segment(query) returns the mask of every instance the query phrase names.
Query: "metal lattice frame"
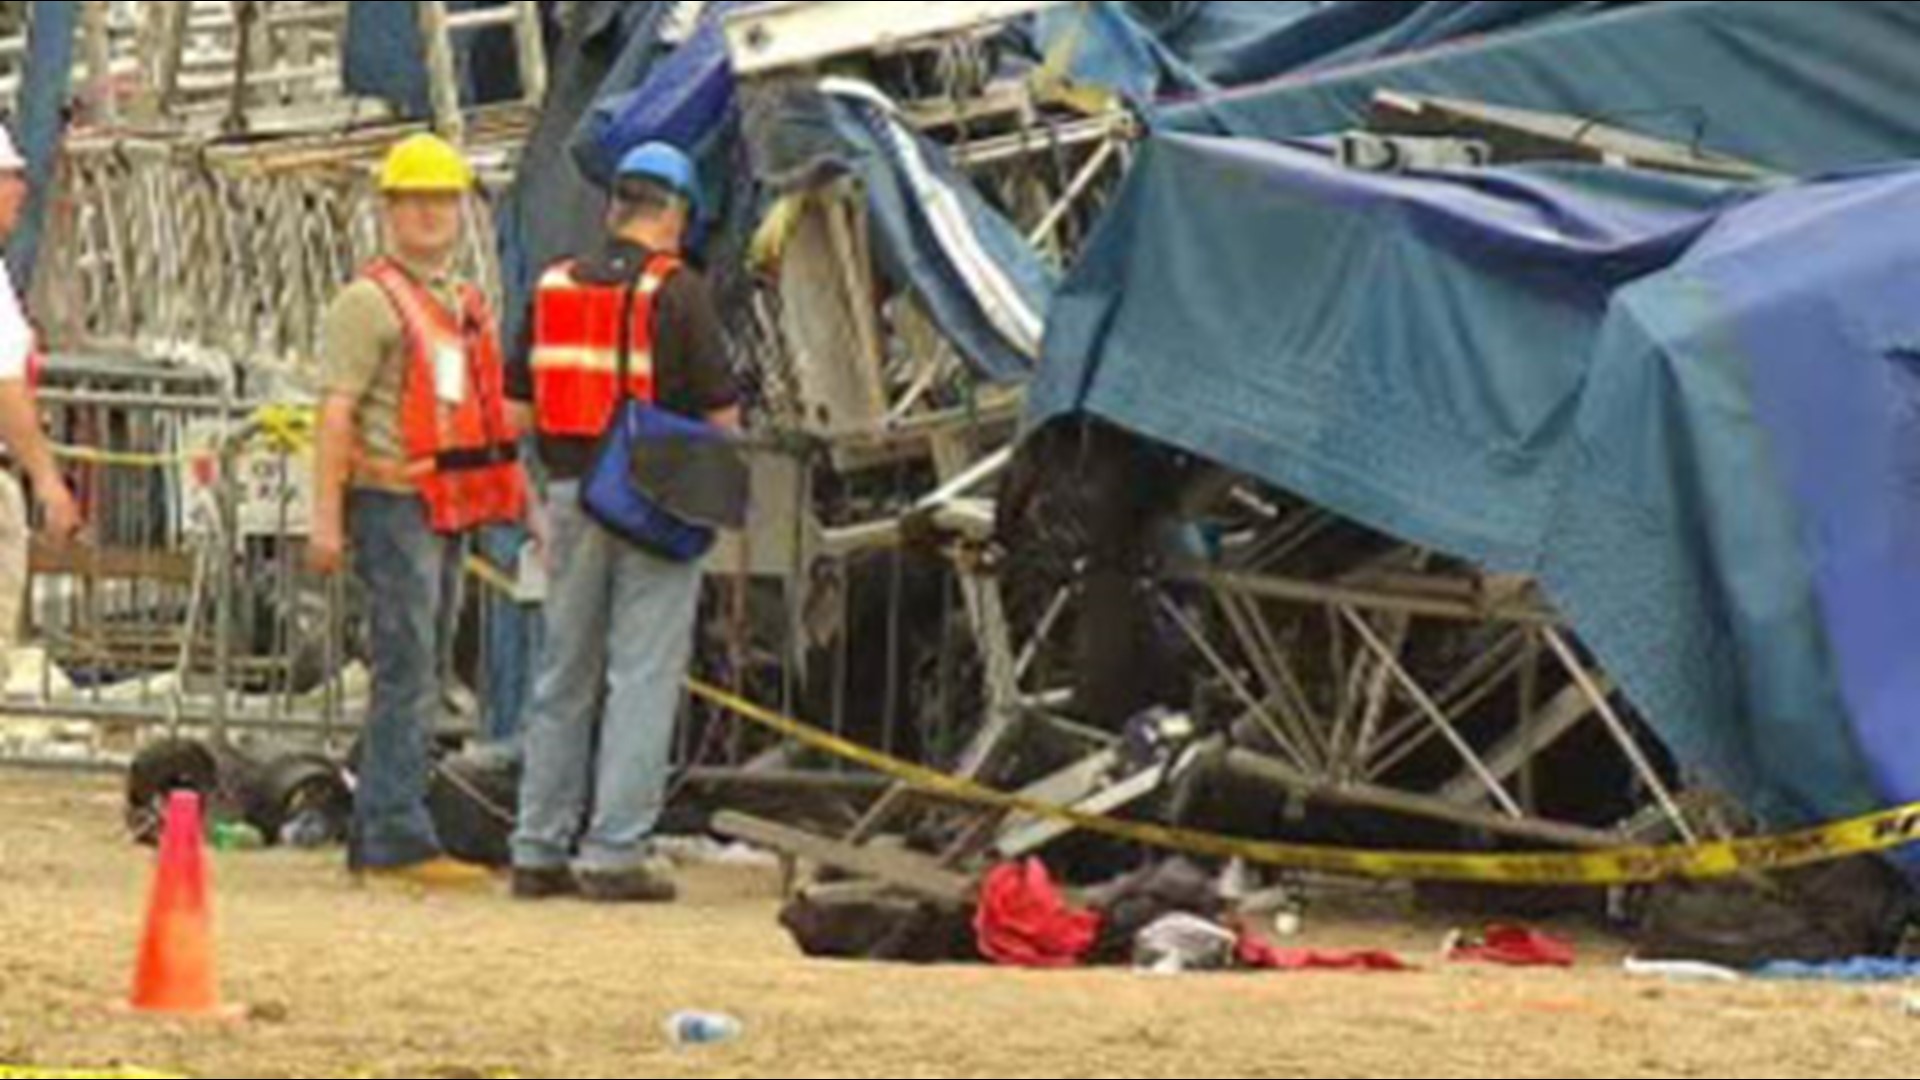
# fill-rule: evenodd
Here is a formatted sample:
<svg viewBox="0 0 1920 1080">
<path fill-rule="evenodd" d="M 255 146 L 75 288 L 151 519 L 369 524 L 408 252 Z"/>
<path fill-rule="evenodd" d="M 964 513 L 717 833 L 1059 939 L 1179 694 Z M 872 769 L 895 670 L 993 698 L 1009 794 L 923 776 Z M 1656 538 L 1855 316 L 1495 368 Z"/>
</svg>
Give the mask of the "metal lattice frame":
<svg viewBox="0 0 1920 1080">
<path fill-rule="evenodd" d="M 70 144 L 63 166 L 46 272 L 38 276 L 37 304 L 51 338 L 61 347 L 127 351 L 158 359 L 212 359 L 247 367 L 296 371 L 317 353 L 320 319 L 337 288 L 379 250 L 377 199 L 371 177 L 380 155 L 406 129 L 378 129 L 348 138 L 276 142 L 263 149 L 217 146 L 196 138 L 81 137 Z M 490 198 L 474 199 L 463 270 L 497 297 L 499 276 Z M 512 126 L 493 135 L 506 146 L 519 130 Z"/>
<path fill-rule="evenodd" d="M 1613 687 L 1580 651 L 1563 620 L 1529 579 L 1494 576 L 1358 529 L 1315 506 L 1281 499 L 1239 480 L 1219 487 L 1220 501 L 1194 518 L 1227 533 L 1215 558 L 1167 568 L 1156 601 L 1235 714 L 1228 727 L 1241 736 L 1240 771 L 1330 802 L 1425 818 L 1495 835 L 1559 844 L 1600 845 L 1636 839 L 1612 827 L 1650 804 L 1669 835 L 1695 840 L 1696 828 L 1675 792 L 1676 778 Z M 1588 725 L 1602 730 L 1639 803 L 1612 821 L 1558 818 L 1540 811 L 1530 770 L 1556 746 Z"/>
</svg>

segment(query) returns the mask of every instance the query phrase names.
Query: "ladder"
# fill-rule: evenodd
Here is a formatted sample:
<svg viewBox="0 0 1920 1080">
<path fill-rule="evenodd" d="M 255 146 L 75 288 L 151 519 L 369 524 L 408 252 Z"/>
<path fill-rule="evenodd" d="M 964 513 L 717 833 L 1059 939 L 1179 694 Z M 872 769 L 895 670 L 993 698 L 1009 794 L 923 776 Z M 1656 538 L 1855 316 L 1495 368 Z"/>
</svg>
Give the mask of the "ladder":
<svg viewBox="0 0 1920 1080">
<path fill-rule="evenodd" d="M 509 28 L 513 31 L 522 103 L 537 107 L 545 95 L 549 78 L 538 3 L 515 0 L 477 9 L 454 12 L 447 3 L 422 1 L 418 5 L 430 91 L 433 127 L 439 134 L 457 143 L 464 139 L 466 124 L 458 59 L 461 36 L 492 29 Z"/>
</svg>

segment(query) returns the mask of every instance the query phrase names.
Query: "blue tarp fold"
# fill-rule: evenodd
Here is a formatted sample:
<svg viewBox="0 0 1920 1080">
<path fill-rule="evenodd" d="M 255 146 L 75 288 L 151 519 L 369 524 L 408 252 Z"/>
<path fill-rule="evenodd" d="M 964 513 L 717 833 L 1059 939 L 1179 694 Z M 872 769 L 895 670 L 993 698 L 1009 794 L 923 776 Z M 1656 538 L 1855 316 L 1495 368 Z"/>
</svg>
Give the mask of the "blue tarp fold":
<svg viewBox="0 0 1920 1080">
<path fill-rule="evenodd" d="M 1850 1 L 1814 4 L 1757 0 L 1672 0 L 1617 7 L 1584 18 L 1549 20 L 1498 36 L 1297 75 L 1169 106 L 1157 118 L 1166 129 L 1273 139 L 1325 134 L 1363 125 L 1375 93 L 1386 88 L 1594 118 L 1741 158 L 1793 175 L 1815 175 L 1859 166 L 1905 161 L 1920 144 L 1920 115 L 1906 105 L 1920 94 L 1920 69 L 1910 59 L 1920 36 L 1920 5 Z"/>
</svg>

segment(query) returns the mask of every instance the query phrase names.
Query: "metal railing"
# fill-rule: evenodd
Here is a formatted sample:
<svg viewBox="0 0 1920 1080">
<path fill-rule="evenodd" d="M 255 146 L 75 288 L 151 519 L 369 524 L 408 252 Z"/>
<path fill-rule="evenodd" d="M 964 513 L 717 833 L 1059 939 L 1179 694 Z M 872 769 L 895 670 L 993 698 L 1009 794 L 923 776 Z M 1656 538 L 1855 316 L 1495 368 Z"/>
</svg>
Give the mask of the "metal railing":
<svg viewBox="0 0 1920 1080">
<path fill-rule="evenodd" d="M 340 739 L 365 685 L 344 637 L 348 599 L 340 586 L 310 577 L 301 568 L 300 545 L 306 529 L 308 464 L 298 410 L 245 403 L 216 377 L 143 364 L 93 360 L 61 362 L 41 394 L 43 410 L 90 524 L 84 542 L 59 550 L 35 543 L 24 648 L 17 653 L 0 738 L 13 753 L 42 754 L 78 729 L 93 736 L 80 741 L 89 757 L 128 752 L 146 729 L 271 732 L 325 742 Z"/>
</svg>

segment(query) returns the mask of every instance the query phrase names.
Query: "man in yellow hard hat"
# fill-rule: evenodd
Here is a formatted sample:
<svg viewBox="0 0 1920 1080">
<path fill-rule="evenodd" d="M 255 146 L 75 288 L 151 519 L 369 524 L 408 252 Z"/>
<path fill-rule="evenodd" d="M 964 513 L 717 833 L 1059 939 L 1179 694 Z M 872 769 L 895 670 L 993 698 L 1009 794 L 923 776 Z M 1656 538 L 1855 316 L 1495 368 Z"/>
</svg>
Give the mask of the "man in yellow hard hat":
<svg viewBox="0 0 1920 1080">
<path fill-rule="evenodd" d="M 321 363 L 323 388 L 309 563 L 318 573 L 336 574 L 349 562 L 364 591 L 369 620 L 373 689 L 362 740 L 349 864 L 366 876 L 434 887 L 484 885 L 487 871 L 446 857 L 427 808 L 430 742 L 442 710 L 441 658 L 456 615 L 468 533 L 486 526 L 520 521 L 527 510 L 527 486 L 504 396 L 504 374 L 495 321 L 479 289 L 456 276 L 454 265 L 465 227 L 465 204 L 476 178 L 460 151 L 437 137 L 420 134 L 393 147 L 379 176 L 387 250 L 338 295 L 325 317 Z"/>
</svg>

